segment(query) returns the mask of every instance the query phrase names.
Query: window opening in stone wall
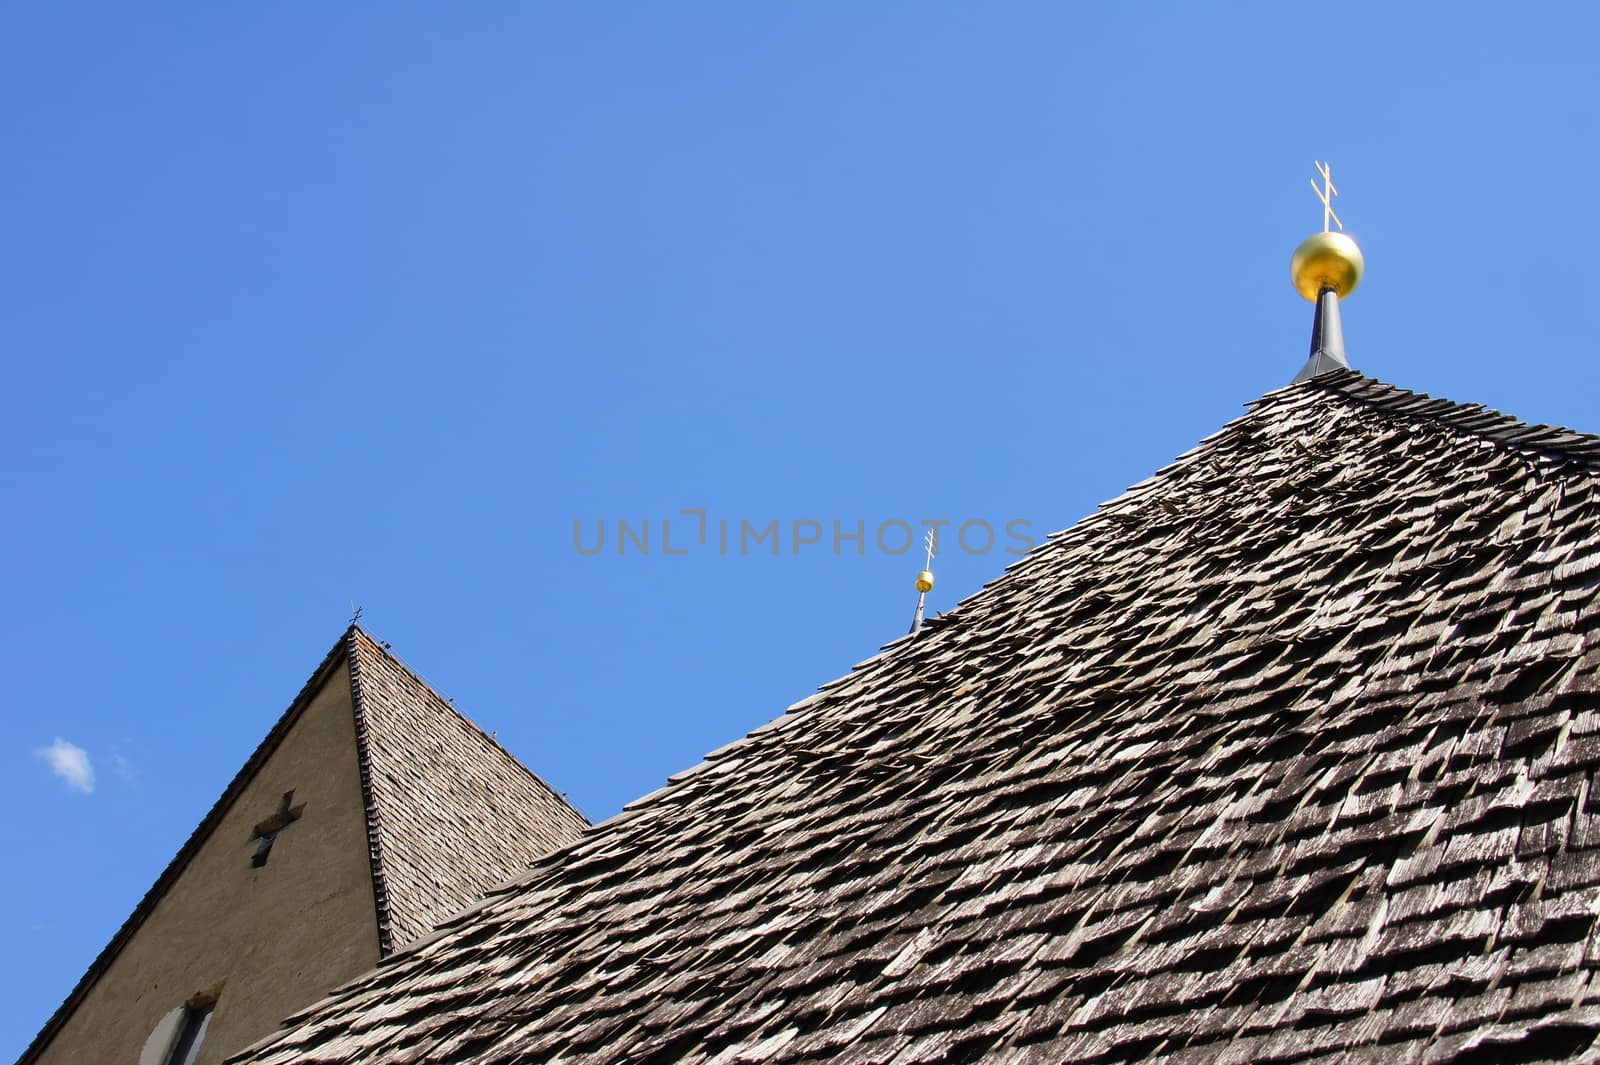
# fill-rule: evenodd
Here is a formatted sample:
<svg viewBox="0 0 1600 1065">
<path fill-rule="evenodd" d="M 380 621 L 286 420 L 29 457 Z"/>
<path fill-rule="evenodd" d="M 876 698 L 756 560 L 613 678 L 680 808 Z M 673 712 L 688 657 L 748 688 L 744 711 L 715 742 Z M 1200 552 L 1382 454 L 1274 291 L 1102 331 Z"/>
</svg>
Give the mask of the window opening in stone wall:
<svg viewBox="0 0 1600 1065">
<path fill-rule="evenodd" d="M 214 1002 L 208 1002 L 202 1005 L 186 1005 L 183 1009 L 183 1016 L 167 1052 L 162 1061 L 162 1065 L 192 1065 L 198 1054 L 200 1045 L 214 1008 Z"/>
</svg>

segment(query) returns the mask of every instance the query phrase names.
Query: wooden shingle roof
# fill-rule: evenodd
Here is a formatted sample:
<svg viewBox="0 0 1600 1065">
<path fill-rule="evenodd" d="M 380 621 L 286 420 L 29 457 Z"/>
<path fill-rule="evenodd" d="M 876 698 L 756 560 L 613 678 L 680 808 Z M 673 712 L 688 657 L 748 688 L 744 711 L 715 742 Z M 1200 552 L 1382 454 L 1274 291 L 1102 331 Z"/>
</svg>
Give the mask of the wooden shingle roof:
<svg viewBox="0 0 1600 1065">
<path fill-rule="evenodd" d="M 346 636 L 360 760 L 379 915 L 381 947 L 385 954 L 431 931 L 437 923 L 589 827 L 588 822 L 557 793 L 358 627 L 353 626 Z"/>
<path fill-rule="evenodd" d="M 1600 1029 L 1600 797 L 1600 440 L 1420 396 L 1344 371 L 1278 391 L 1167 468 L 1040 548 L 970 599 L 533 867 L 434 934 L 300 1014 L 237 1062 L 792 1062 L 1075 1061 L 1283 1062 L 1302 1060 L 1517 1062 L 1586 1056 Z"/>
</svg>

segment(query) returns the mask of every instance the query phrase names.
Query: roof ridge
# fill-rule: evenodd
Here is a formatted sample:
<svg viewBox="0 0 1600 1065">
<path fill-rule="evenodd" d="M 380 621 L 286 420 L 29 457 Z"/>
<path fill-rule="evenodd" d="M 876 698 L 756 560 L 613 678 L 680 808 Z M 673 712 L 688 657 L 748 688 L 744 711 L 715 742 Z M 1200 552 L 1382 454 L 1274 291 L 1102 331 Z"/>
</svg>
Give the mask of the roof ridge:
<svg viewBox="0 0 1600 1065">
<path fill-rule="evenodd" d="M 1600 467 L 1600 435 L 1584 433 L 1562 426 L 1529 422 L 1479 403 L 1464 403 L 1402 388 L 1353 370 L 1339 370 L 1265 394 L 1259 403 L 1299 390 L 1316 390 L 1342 395 L 1388 415 L 1434 423 L 1462 433 L 1526 451 L 1545 453 L 1587 465 Z"/>
<path fill-rule="evenodd" d="M 1089 536 L 1104 522 L 1117 520 L 1115 511 L 1142 498 L 1152 487 L 1258 417 L 1261 404 L 1266 398 L 1309 387 L 1309 380 L 1275 389 L 1151 473 L 1063 528 L 1046 534 L 1042 540 L 954 605 L 926 620 L 921 630 L 897 636 L 879 647 L 877 651 L 821 684 L 812 693 L 788 705 L 771 718 L 738 737 L 702 755 L 701 760 L 669 775 L 659 786 L 625 803 L 617 813 L 594 825 L 598 828 L 637 818 L 666 797 L 743 749 L 750 740 L 797 725 L 800 717 L 836 701 L 871 672 L 927 648 L 930 643 L 953 632 L 971 617 L 965 608 L 1000 585 L 1011 582 L 1071 542 Z M 542 861 L 505 886 L 519 885 L 537 879 Z"/>
<path fill-rule="evenodd" d="M 464 723 L 505 760 L 519 769 L 557 800 L 571 808 L 587 822 L 593 822 L 564 795 L 558 791 L 480 725 L 467 715 L 394 652 L 389 645 L 358 624 L 352 624 L 350 632 L 364 639 L 368 647 L 388 660 L 429 693 L 443 707 Z"/>
<path fill-rule="evenodd" d="M 370 873 L 376 916 L 380 959 L 394 952 L 394 941 L 391 902 L 384 870 L 382 838 L 382 817 L 372 784 L 371 751 L 366 700 L 361 679 L 360 653 L 362 646 L 358 637 L 366 637 L 368 645 L 373 641 L 353 622 L 343 637 L 349 664 L 354 732 L 370 867 Z"/>
</svg>

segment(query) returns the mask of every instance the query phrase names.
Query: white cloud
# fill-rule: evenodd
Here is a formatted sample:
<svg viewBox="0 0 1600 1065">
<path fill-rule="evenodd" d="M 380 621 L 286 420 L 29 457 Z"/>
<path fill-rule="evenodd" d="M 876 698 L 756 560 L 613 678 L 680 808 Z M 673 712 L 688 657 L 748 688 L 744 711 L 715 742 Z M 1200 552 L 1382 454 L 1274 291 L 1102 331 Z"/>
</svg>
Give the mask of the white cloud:
<svg viewBox="0 0 1600 1065">
<path fill-rule="evenodd" d="M 36 749 L 34 753 L 49 763 L 51 770 L 71 788 L 89 795 L 94 789 L 94 772 L 89 756 L 85 750 L 68 741 L 57 737 L 49 747 Z"/>
</svg>

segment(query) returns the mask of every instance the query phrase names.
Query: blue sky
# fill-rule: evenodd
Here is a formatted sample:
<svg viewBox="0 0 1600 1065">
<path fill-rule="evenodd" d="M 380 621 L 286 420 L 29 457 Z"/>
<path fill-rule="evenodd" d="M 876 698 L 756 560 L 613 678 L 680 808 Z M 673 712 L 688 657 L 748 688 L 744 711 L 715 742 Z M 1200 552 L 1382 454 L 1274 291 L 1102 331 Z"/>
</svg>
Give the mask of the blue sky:
<svg viewBox="0 0 1600 1065">
<path fill-rule="evenodd" d="M 1332 160 L 1342 216 L 1367 253 L 1368 279 L 1344 309 L 1351 363 L 1391 383 L 1599 432 L 1588 276 L 1595 239 L 1597 9 L 1572 3 L 1512 14 L 1504 5 L 1116 5 L 217 5 L 177 7 L 12 4 L 0 13 L 0 322 L 4 323 L 0 708 L 5 716 L 0 904 L 14 917 L 0 1013 L 0 1057 L 19 1052 L 147 888 L 348 622 L 354 607 L 394 650 L 595 820 L 772 716 L 906 630 L 919 559 L 878 549 L 880 525 L 935 519 L 997 529 L 991 551 L 946 546 L 929 608 L 943 611 L 1003 571 L 1008 521 L 1038 537 L 1071 524 L 1291 378 L 1304 359 L 1311 314 L 1286 277 L 1289 252 L 1322 221 L 1308 184 L 1314 159 Z M 780 524 L 780 549 L 717 550 L 719 521 Z M 616 521 L 653 525 L 652 551 L 616 553 Z M 603 520 L 608 548 L 589 557 L 575 549 L 574 522 L 589 544 Z M 817 522 L 822 542 L 794 547 L 796 523 Z M 868 536 L 834 553 L 832 523 Z"/>
</svg>

